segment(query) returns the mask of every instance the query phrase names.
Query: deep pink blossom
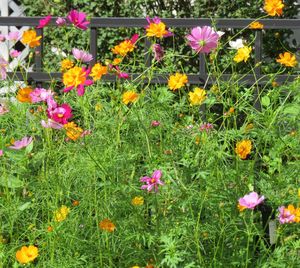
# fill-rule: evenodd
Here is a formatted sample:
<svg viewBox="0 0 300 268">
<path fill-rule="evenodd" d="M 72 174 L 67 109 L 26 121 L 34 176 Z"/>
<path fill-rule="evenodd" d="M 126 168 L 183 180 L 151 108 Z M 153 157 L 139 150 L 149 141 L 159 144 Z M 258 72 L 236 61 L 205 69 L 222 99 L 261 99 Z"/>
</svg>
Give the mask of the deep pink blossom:
<svg viewBox="0 0 300 268">
<path fill-rule="evenodd" d="M 71 107 L 67 104 L 65 103 L 59 106 L 58 106 L 52 110 L 48 109 L 50 108 L 47 109 L 48 117 L 56 122 L 62 124 L 64 124 L 68 123 L 68 119 L 69 119 L 73 116 Z"/>
<path fill-rule="evenodd" d="M 0 71 L 1 79 L 4 80 L 6 79 L 7 75 L 6 73 L 7 71 L 6 67 L 8 66 L 8 62 L 2 57 L 0 57 Z"/>
<path fill-rule="evenodd" d="M 54 121 L 54 120 L 48 118 L 47 123 L 45 120 L 41 120 L 41 124 L 44 128 L 48 128 L 59 129 L 63 128 L 63 125 L 59 123 Z"/>
<path fill-rule="evenodd" d="M 44 19 L 39 20 L 39 24 L 36 28 L 38 29 L 43 28 L 49 24 L 51 20 L 52 16 L 51 18 L 51 15 L 49 15 L 43 18 Z"/>
<path fill-rule="evenodd" d="M 159 179 L 162 177 L 162 173 L 161 170 L 155 170 L 152 175 L 151 177 L 146 176 L 141 178 L 140 179 L 141 182 L 145 182 L 146 184 L 141 186 L 141 189 L 147 189 L 148 192 L 152 191 L 154 189 L 155 192 L 159 191 L 158 190 L 158 185 L 164 185 L 164 183 Z"/>
<path fill-rule="evenodd" d="M 259 197 L 259 196 L 256 192 L 252 192 L 239 199 L 239 205 L 243 207 L 245 207 L 252 210 L 264 200 L 264 196 Z"/>
<path fill-rule="evenodd" d="M 120 68 L 119 67 L 119 66 L 114 65 L 110 64 L 109 67 L 118 77 L 119 78 L 124 79 L 128 79 L 130 77 L 128 73 L 124 72 L 121 72 Z"/>
<path fill-rule="evenodd" d="M 28 146 L 32 141 L 33 140 L 32 137 L 25 137 L 20 140 L 18 140 L 13 143 L 13 146 L 9 146 L 8 148 L 16 150 L 19 150 L 23 148 Z"/>
<path fill-rule="evenodd" d="M 210 52 L 217 47 L 219 38 L 219 35 L 209 26 L 205 26 L 201 27 L 196 27 L 191 30 L 191 34 L 187 35 L 186 38 L 187 38 L 192 49 L 196 51 L 198 53 L 208 53 Z"/>
<path fill-rule="evenodd" d="M 90 54 L 82 50 L 76 49 L 78 48 L 73 48 L 72 51 L 73 56 L 78 60 L 85 63 L 90 62 L 93 58 L 94 57 Z"/>
<path fill-rule="evenodd" d="M 17 50 L 13 49 L 12 49 L 9 54 L 11 54 L 9 55 L 13 58 L 16 58 L 21 55 L 21 52 Z"/>
<path fill-rule="evenodd" d="M 155 60 L 160 61 L 161 61 L 164 55 L 164 50 L 162 46 L 158 44 L 154 44 L 152 47 L 153 53 L 154 51 L 154 56 Z"/>
<path fill-rule="evenodd" d="M 158 127 L 160 124 L 160 122 L 156 120 L 154 120 L 151 122 L 151 126 L 154 127 Z"/>
<path fill-rule="evenodd" d="M 56 24 L 59 26 L 64 26 L 66 24 L 66 20 L 64 18 L 58 17 L 56 21 Z"/>
<path fill-rule="evenodd" d="M 7 40 L 16 42 L 20 40 L 22 36 L 22 34 L 18 31 L 12 31 L 14 32 L 10 32 L 6 37 Z"/>
<path fill-rule="evenodd" d="M 70 22 L 76 27 L 83 30 L 87 30 L 87 26 L 90 22 L 86 20 L 86 14 L 84 12 L 80 12 L 76 10 L 71 10 L 73 11 L 70 11 L 67 17 Z"/>
<path fill-rule="evenodd" d="M 293 223 L 294 221 L 295 215 L 292 214 L 288 209 L 283 206 L 282 206 L 278 208 L 279 212 L 280 213 L 278 219 L 279 217 L 279 222 L 282 224 L 289 223 Z"/>
</svg>

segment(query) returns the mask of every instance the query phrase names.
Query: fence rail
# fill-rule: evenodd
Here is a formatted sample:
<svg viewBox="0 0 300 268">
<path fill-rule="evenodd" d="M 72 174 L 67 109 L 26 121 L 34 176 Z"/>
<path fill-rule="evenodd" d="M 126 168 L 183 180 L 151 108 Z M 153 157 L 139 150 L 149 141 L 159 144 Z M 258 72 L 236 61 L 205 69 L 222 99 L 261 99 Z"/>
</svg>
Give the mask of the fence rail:
<svg viewBox="0 0 300 268">
<path fill-rule="evenodd" d="M 89 27 L 90 29 L 90 52 L 93 56 L 93 60 L 91 64 L 95 63 L 97 59 L 97 51 L 98 45 L 97 40 L 99 28 L 142 28 L 146 26 L 147 22 L 145 18 L 91 18 Z M 246 84 L 251 84 L 256 83 L 260 85 L 265 85 L 269 80 L 269 75 L 262 75 L 260 63 L 262 59 L 262 52 L 263 34 L 262 30 L 256 30 L 255 44 L 255 61 L 256 65 L 254 74 L 241 75 L 236 78 Z M 47 73 L 43 71 L 43 37 L 40 46 L 36 48 L 35 65 L 34 72 L 27 73 L 26 79 L 38 81 L 49 81 L 53 79 L 61 79 L 62 74 L 58 72 Z M 169 18 L 161 19 L 166 23 L 168 27 L 181 28 L 191 28 L 197 26 L 212 25 L 212 19 L 202 18 L 195 19 L 189 18 L 179 19 Z M 265 30 L 272 29 L 300 29 L 300 19 L 263 19 L 259 22 L 263 23 Z M 214 83 L 214 78 L 208 76 L 205 66 L 205 56 L 201 54 L 199 57 L 199 72 L 196 74 L 188 74 L 189 84 L 210 84 Z M 0 17 L 0 26 L 27 26 L 34 27 L 38 25 L 41 17 Z M 253 19 L 214 19 L 213 24 L 219 29 L 240 29 L 247 28 L 251 22 L 256 21 Z M 276 80 L 280 82 L 292 81 L 299 76 L 296 75 L 277 75 Z M 167 82 L 166 75 L 156 74 L 150 82 L 163 84 Z M 15 80 L 24 80 L 23 75 L 18 72 L 7 74 Z M 115 76 L 107 75 L 102 80 L 112 82 L 116 80 Z M 218 78 L 225 81 L 230 79 L 231 74 L 226 74 Z M 53 17 L 48 26 L 56 26 L 55 22 L 57 18 Z M 145 39 L 145 49 L 150 49 L 150 42 Z M 144 63 L 150 65 L 150 59 L 146 56 Z M 37 29 L 38 35 L 43 35 L 43 29 Z M 131 74 L 131 78 L 136 78 L 141 74 Z"/>
</svg>

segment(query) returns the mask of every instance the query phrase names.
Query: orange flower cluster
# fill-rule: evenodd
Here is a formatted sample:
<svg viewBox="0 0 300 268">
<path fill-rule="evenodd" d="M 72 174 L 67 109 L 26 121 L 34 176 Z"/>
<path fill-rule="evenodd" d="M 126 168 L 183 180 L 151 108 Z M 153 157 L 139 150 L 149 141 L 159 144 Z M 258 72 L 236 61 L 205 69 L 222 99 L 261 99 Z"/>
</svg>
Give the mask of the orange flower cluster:
<svg viewBox="0 0 300 268">
<path fill-rule="evenodd" d="M 122 96 L 122 102 L 126 105 L 130 104 L 128 103 L 133 103 L 137 101 L 139 96 L 140 95 L 133 91 L 126 91 Z"/>
<path fill-rule="evenodd" d="M 252 144 L 250 140 L 242 140 L 236 144 L 235 153 L 242 159 L 246 159 L 247 157 L 250 153 L 252 148 Z"/>
<path fill-rule="evenodd" d="M 30 93 L 33 91 L 31 87 L 27 86 L 29 87 L 21 88 L 20 88 L 18 92 L 16 97 L 18 101 L 22 102 L 23 103 L 30 103 L 32 102 L 31 98 Z"/>
<path fill-rule="evenodd" d="M 116 227 L 114 223 L 110 220 L 109 219 L 106 219 L 102 220 L 99 224 L 99 228 L 103 230 L 108 232 L 112 232 L 114 231 Z"/>
<path fill-rule="evenodd" d="M 67 72 L 63 74 L 63 84 L 67 87 L 76 87 L 83 84 L 86 80 L 86 72 L 81 67 L 77 66 L 75 66 L 67 71 Z"/>
<path fill-rule="evenodd" d="M 158 22 L 160 23 L 150 23 L 147 29 L 146 30 L 146 36 L 151 37 L 163 38 L 163 37 L 169 33 L 166 26 L 163 22 Z"/>
<path fill-rule="evenodd" d="M 61 61 L 61 70 L 62 72 L 66 71 L 70 69 L 74 66 L 74 62 L 69 59 L 65 59 Z"/>
<path fill-rule="evenodd" d="M 112 48 L 112 52 L 115 54 L 119 55 L 123 57 L 127 55 L 128 53 L 133 51 L 135 47 L 134 43 L 130 40 L 124 40 L 119 44 Z"/>
<path fill-rule="evenodd" d="M 107 66 L 104 66 L 99 63 L 98 63 L 94 65 L 91 71 L 90 76 L 93 77 L 93 80 L 96 81 L 101 79 L 103 74 L 104 75 L 107 74 L 108 70 L 107 71 Z"/>
<path fill-rule="evenodd" d="M 78 127 L 76 123 L 72 122 L 69 122 L 63 126 L 66 131 L 66 134 L 68 138 L 74 141 L 75 141 L 82 136 L 83 130 L 82 128 Z"/>
</svg>

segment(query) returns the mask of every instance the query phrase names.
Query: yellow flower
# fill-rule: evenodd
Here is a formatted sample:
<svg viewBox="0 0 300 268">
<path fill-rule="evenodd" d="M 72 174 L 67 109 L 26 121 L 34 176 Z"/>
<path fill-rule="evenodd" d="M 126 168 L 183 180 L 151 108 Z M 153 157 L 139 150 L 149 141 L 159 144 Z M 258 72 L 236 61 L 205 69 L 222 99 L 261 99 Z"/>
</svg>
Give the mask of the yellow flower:
<svg viewBox="0 0 300 268">
<path fill-rule="evenodd" d="M 176 73 L 175 75 L 171 75 L 169 78 L 168 83 L 169 88 L 174 91 L 181 88 L 182 87 L 186 84 L 188 83 L 188 79 L 186 75 L 184 74 Z"/>
<path fill-rule="evenodd" d="M 24 31 L 22 36 L 22 40 L 21 40 L 23 44 L 28 45 L 29 45 L 29 47 L 33 48 L 40 45 L 40 38 L 41 40 L 42 36 L 37 36 L 36 31 L 34 30 L 26 30 L 28 31 Z"/>
<path fill-rule="evenodd" d="M 250 30 L 251 29 L 263 29 L 264 25 L 261 23 L 257 21 L 255 21 L 253 22 L 249 25 Z"/>
<path fill-rule="evenodd" d="M 247 157 L 250 153 L 252 148 L 252 144 L 250 140 L 242 140 L 236 144 L 235 153 L 242 159 L 246 159 Z"/>
<path fill-rule="evenodd" d="M 67 71 L 67 72 L 63 74 L 63 82 L 66 87 L 76 87 L 79 85 L 84 84 L 84 83 L 86 80 L 86 72 L 81 69 L 83 68 L 76 66 Z"/>
<path fill-rule="evenodd" d="M 16 97 L 20 102 L 24 102 L 31 103 L 31 100 L 30 93 L 33 91 L 31 87 L 26 87 L 24 88 L 20 88 L 18 92 Z"/>
<path fill-rule="evenodd" d="M 270 16 L 274 16 L 278 15 L 278 16 L 282 15 L 282 10 L 284 6 L 284 5 L 281 0 L 265 0 L 264 9 L 268 14 Z"/>
<path fill-rule="evenodd" d="M 61 71 L 63 72 L 67 70 L 68 70 L 74 66 L 74 62 L 69 59 L 65 59 L 61 61 Z"/>
<path fill-rule="evenodd" d="M 298 198 L 300 198 L 300 187 L 298 190 Z"/>
<path fill-rule="evenodd" d="M 66 206 L 64 205 L 59 208 L 59 209 L 54 212 L 54 220 L 57 222 L 61 222 L 65 220 L 70 211 L 70 209 Z"/>
<path fill-rule="evenodd" d="M 68 122 L 70 123 L 64 124 L 64 128 L 66 131 L 66 133 L 67 137 L 74 141 L 75 141 L 79 138 L 80 138 L 83 132 L 83 129 L 77 126 L 76 123 L 72 122 Z"/>
<path fill-rule="evenodd" d="M 112 232 L 114 231 L 116 227 L 113 222 L 108 219 L 106 219 L 102 220 L 99 224 L 99 228 L 108 232 Z"/>
<path fill-rule="evenodd" d="M 206 98 L 206 91 L 203 89 L 197 87 L 197 88 L 194 89 L 194 92 L 189 92 L 190 103 L 193 105 L 201 105 Z"/>
<path fill-rule="evenodd" d="M 133 266 L 130 268 L 141 268 L 138 266 Z"/>
<path fill-rule="evenodd" d="M 127 53 L 131 52 L 133 51 L 135 47 L 134 43 L 130 40 L 124 40 L 126 41 L 122 41 L 119 45 L 116 45 L 113 49 L 112 47 L 112 52 L 115 54 L 119 55 L 123 57 L 127 55 Z"/>
<path fill-rule="evenodd" d="M 245 46 L 243 47 L 238 49 L 238 50 L 233 60 L 238 63 L 242 61 L 246 62 L 250 56 L 250 54 L 252 50 L 252 48 L 247 46 Z"/>
<path fill-rule="evenodd" d="M 279 58 L 276 59 L 277 62 L 282 64 L 283 65 L 287 67 L 295 67 L 298 63 L 296 59 L 296 56 L 293 54 L 288 52 L 284 52 L 284 53 L 279 54 Z"/>
<path fill-rule="evenodd" d="M 125 91 L 127 92 L 123 93 L 122 98 L 122 102 L 126 105 L 130 104 L 128 103 L 133 103 L 137 101 L 139 96 L 140 95 L 133 91 Z"/>
<path fill-rule="evenodd" d="M 117 65 L 121 63 L 122 62 L 122 58 L 115 58 L 112 63 L 113 65 Z"/>
<path fill-rule="evenodd" d="M 93 77 L 93 80 L 96 81 L 101 79 L 103 74 L 104 75 L 107 74 L 107 66 L 103 66 L 99 63 L 98 63 L 94 65 L 91 70 L 90 76 Z"/>
<path fill-rule="evenodd" d="M 97 103 L 95 106 L 95 111 L 99 111 L 103 109 L 103 105 L 101 103 Z"/>
<path fill-rule="evenodd" d="M 19 250 L 16 253 L 16 258 L 18 262 L 22 264 L 26 264 L 32 261 L 38 257 L 38 248 L 35 246 L 32 245 L 28 246 L 24 246 Z"/>
<path fill-rule="evenodd" d="M 168 34 L 168 31 L 165 24 L 162 22 L 158 22 L 160 23 L 150 23 L 147 29 L 146 30 L 146 36 L 151 37 L 163 38 L 164 36 Z"/>
<path fill-rule="evenodd" d="M 136 206 L 140 206 L 144 204 L 144 198 L 141 196 L 138 196 L 134 197 L 131 201 L 132 205 Z"/>
</svg>

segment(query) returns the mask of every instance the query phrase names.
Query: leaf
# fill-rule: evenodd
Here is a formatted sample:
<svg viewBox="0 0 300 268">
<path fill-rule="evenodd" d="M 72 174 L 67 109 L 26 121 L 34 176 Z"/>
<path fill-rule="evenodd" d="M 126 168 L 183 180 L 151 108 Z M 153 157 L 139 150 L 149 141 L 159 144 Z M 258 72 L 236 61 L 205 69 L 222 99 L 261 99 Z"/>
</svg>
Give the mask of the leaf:
<svg viewBox="0 0 300 268">
<path fill-rule="evenodd" d="M 295 116 L 299 114 L 300 114 L 300 107 L 297 105 L 290 105 L 286 107 L 283 112 L 284 114 L 288 114 L 295 115 Z"/>
<path fill-rule="evenodd" d="M 31 202 L 27 202 L 23 204 L 18 207 L 18 210 L 23 211 L 31 206 Z"/>
<path fill-rule="evenodd" d="M 26 148 L 25 150 L 28 155 L 32 150 L 33 148 L 33 145 L 34 141 L 32 141 Z"/>
<path fill-rule="evenodd" d="M 270 98 L 268 96 L 264 96 L 263 98 L 262 96 L 261 103 L 262 105 L 266 107 L 268 107 L 270 104 Z"/>
<path fill-rule="evenodd" d="M 24 183 L 19 179 L 12 176 L 8 177 L 1 177 L 0 180 L 0 185 L 4 187 L 13 188 L 18 188 L 23 187 Z"/>
</svg>

